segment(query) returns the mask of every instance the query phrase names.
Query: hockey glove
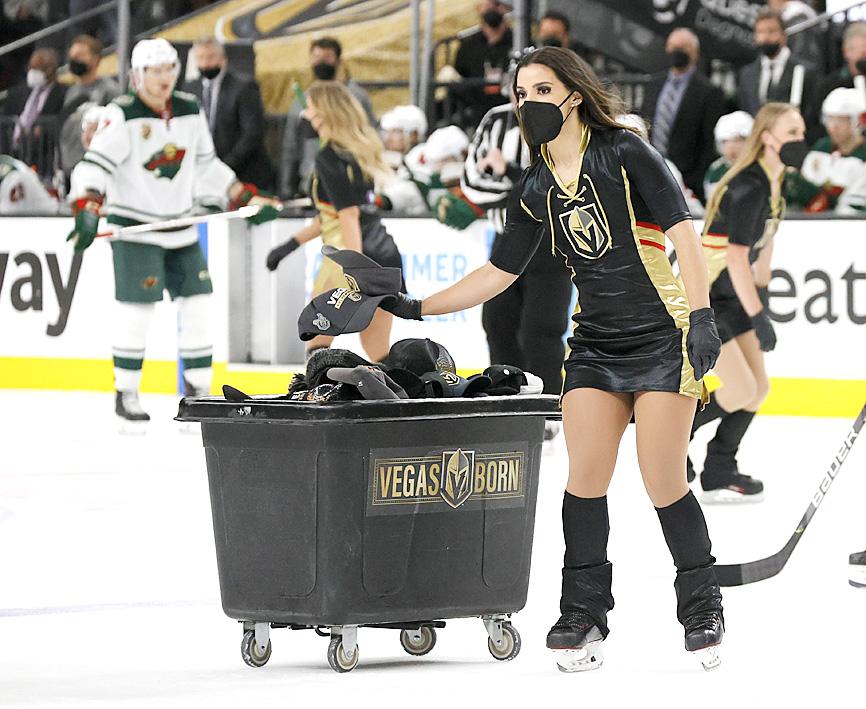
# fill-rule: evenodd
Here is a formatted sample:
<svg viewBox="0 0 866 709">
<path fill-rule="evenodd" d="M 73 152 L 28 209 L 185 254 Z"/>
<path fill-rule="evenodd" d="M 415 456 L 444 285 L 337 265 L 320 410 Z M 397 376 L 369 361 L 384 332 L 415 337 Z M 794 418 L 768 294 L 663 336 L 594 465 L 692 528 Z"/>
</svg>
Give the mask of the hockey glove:
<svg viewBox="0 0 866 709">
<path fill-rule="evenodd" d="M 464 230 L 477 219 L 485 213 L 474 205 L 459 191 L 448 191 L 439 198 L 433 211 L 436 219 L 447 226 L 460 230 Z"/>
<path fill-rule="evenodd" d="M 271 250 L 267 256 L 266 265 L 269 271 L 275 271 L 282 260 L 298 248 L 301 244 L 293 237 Z"/>
<path fill-rule="evenodd" d="M 777 339 L 773 326 L 766 309 L 764 309 L 750 318 L 754 327 L 756 335 L 758 339 L 760 348 L 763 352 L 770 352 L 776 347 Z"/>
<path fill-rule="evenodd" d="M 282 208 L 282 204 L 277 200 L 266 194 L 261 193 L 256 186 L 250 183 L 243 183 L 243 190 L 237 200 L 232 203 L 231 207 L 236 210 L 241 207 L 249 205 L 254 206 L 260 206 L 259 212 L 245 220 L 250 224 L 257 225 L 274 220 L 278 217 Z"/>
<path fill-rule="evenodd" d="M 405 319 L 422 320 L 422 301 L 417 299 L 413 299 L 402 293 L 397 293 L 383 299 L 379 304 L 380 308 L 400 318 Z"/>
<path fill-rule="evenodd" d="M 80 253 L 90 246 L 95 238 L 97 233 L 99 218 L 99 210 L 102 203 L 102 197 L 87 196 L 73 202 L 72 209 L 75 222 L 74 228 L 65 240 L 74 242 L 74 252 Z"/>
<path fill-rule="evenodd" d="M 690 327 L 686 343 L 688 358 L 694 370 L 694 376 L 696 380 L 701 380 L 704 376 L 714 365 L 720 353 L 721 341 L 718 334 L 713 309 L 708 307 L 691 312 L 689 316 Z"/>
</svg>

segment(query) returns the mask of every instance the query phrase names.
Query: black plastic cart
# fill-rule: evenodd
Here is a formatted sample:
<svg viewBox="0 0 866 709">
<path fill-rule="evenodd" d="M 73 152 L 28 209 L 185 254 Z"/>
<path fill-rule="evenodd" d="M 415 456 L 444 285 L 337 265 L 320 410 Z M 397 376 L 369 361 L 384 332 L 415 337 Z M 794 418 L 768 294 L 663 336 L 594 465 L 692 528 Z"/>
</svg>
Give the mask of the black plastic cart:
<svg viewBox="0 0 866 709">
<path fill-rule="evenodd" d="M 499 660 L 512 660 L 520 651 L 520 637 L 509 617 L 526 605 L 539 470 L 545 418 L 559 418 L 558 397 L 538 395 L 479 398 L 312 403 L 258 396 L 239 403 L 215 397 L 182 399 L 177 420 L 200 423 L 206 454 L 222 603 L 226 615 L 243 623 L 242 657 L 249 666 L 262 667 L 271 656 L 270 628 L 312 629 L 329 638 L 328 661 L 337 672 L 351 671 L 358 664 L 357 628 L 368 627 L 399 629 L 401 645 L 412 656 L 430 652 L 445 618 L 480 617 L 486 626 L 490 655 Z"/>
</svg>

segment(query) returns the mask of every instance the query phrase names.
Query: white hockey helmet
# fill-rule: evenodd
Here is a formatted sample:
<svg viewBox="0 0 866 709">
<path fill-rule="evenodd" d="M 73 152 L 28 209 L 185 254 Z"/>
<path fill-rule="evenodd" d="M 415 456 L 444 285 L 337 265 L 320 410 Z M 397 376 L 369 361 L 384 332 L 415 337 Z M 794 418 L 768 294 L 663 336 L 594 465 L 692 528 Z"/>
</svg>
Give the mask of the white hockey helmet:
<svg viewBox="0 0 866 709">
<path fill-rule="evenodd" d="M 858 124 L 861 114 L 866 112 L 866 108 L 862 94 L 857 89 L 841 88 L 835 89 L 828 94 L 822 105 L 822 119 L 831 116 L 845 116 L 850 117 L 855 126 Z"/>
<path fill-rule="evenodd" d="M 164 38 L 148 39 L 139 41 L 132 50 L 130 66 L 132 70 L 132 74 L 136 82 L 140 81 L 142 71 L 148 67 L 170 64 L 174 67 L 176 77 L 180 69 L 180 63 L 176 49 Z"/>
<path fill-rule="evenodd" d="M 735 111 L 719 117 L 714 130 L 714 136 L 717 146 L 720 146 L 723 142 L 737 138 L 747 139 L 751 133 L 754 121 L 753 117 L 748 113 L 744 111 Z"/>
<path fill-rule="evenodd" d="M 462 160 L 469 146 L 469 140 L 465 132 L 458 127 L 453 125 L 438 129 L 431 133 L 423 148 L 424 161 L 429 165 L 444 161 L 449 158 Z"/>
<path fill-rule="evenodd" d="M 414 105 L 399 105 L 383 115 L 380 121 L 381 129 L 385 131 L 397 130 L 401 130 L 406 134 L 416 132 L 420 140 L 426 135 L 428 125 L 426 116 L 420 108 Z"/>
</svg>

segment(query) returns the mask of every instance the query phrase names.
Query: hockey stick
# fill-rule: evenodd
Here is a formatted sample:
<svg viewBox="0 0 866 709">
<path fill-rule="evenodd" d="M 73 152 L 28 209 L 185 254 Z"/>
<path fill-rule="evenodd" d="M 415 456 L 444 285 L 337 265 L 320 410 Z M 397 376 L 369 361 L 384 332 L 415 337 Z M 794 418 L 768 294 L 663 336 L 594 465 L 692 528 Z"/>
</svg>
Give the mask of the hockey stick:
<svg viewBox="0 0 866 709">
<path fill-rule="evenodd" d="M 840 448 L 823 477 L 810 503 L 792 536 L 781 550 L 766 558 L 741 564 L 715 565 L 715 571 L 719 584 L 726 587 L 742 585 L 764 580 L 775 576 L 782 570 L 836 477 L 844 461 L 850 452 L 864 424 L 866 417 L 866 404 L 864 404 L 852 427 L 846 435 Z"/>
<path fill-rule="evenodd" d="M 131 234 L 152 232 L 153 231 L 186 227 L 216 219 L 223 219 L 228 220 L 233 219 L 248 218 L 254 215 L 262 208 L 258 205 L 248 205 L 233 211 L 197 215 L 151 223 L 134 225 L 98 233 L 96 237 L 103 237 L 112 238 Z M 282 208 L 301 208 L 311 206 L 313 202 L 308 198 L 301 198 L 282 202 Z"/>
</svg>

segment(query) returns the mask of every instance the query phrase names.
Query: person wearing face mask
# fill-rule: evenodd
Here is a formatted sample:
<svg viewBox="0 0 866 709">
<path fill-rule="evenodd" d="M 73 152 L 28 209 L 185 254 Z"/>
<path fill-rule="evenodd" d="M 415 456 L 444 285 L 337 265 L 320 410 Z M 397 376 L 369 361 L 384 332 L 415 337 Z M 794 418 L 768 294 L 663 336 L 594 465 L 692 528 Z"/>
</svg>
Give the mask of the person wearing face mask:
<svg viewBox="0 0 866 709">
<path fill-rule="evenodd" d="M 702 241 L 710 279 L 710 301 L 716 316 L 722 348 L 714 369 L 723 385 L 711 394 L 709 404 L 695 416 L 692 434 L 708 422 L 720 419 L 715 435 L 708 445 L 700 482 L 705 503 L 762 500 L 763 482 L 739 471 L 736 457 L 741 442 L 770 388 L 763 355 L 775 348 L 777 339 L 768 309 L 768 286 L 771 276 L 771 261 L 774 237 L 785 210 L 782 186 L 786 170 L 800 169 L 808 151 L 804 122 L 798 110 L 789 104 L 772 102 L 760 109 L 741 155 L 720 181 L 708 205 Z M 689 478 L 695 477 L 689 461 Z"/>
<path fill-rule="evenodd" d="M 855 89 L 837 88 L 828 95 L 822 106 L 822 121 L 829 135 L 815 142 L 805 160 L 801 171 L 792 173 L 786 178 L 785 189 L 788 207 L 812 213 L 835 210 L 845 191 L 860 182 L 866 174 L 866 141 L 860 127 L 861 116 L 866 112 L 866 103 L 862 94 Z"/>
<path fill-rule="evenodd" d="M 105 105 L 121 93 L 118 83 L 113 77 L 98 76 L 98 72 L 103 46 L 101 41 L 89 35 L 78 35 L 71 42 L 67 57 L 67 68 L 74 78 L 73 84 L 68 87 L 64 100 L 64 107 L 61 115 L 62 125 L 60 133 L 60 164 L 65 174 L 69 175 L 74 167 L 83 157 L 83 151 L 79 137 L 80 127 L 83 116 L 82 107 L 87 104 Z"/>
<path fill-rule="evenodd" d="M 10 154 L 31 165 L 37 165 L 38 174 L 45 175 L 53 172 L 55 127 L 49 122 L 62 111 L 64 97 L 67 89 L 56 81 L 59 59 L 56 52 L 49 48 L 41 48 L 34 51 L 29 60 L 26 81 L 10 89 L 0 112 L 0 116 L 14 117 L 14 121 L 4 123 L 0 136 L 0 152 Z"/>
<path fill-rule="evenodd" d="M 698 71 L 700 48 L 698 37 L 689 29 L 677 28 L 672 31 L 666 41 L 666 51 L 670 67 L 667 72 L 653 76 L 647 87 L 640 113 L 650 124 L 650 138 L 652 145 L 678 168 L 685 184 L 699 200 L 703 201 L 703 176 L 716 155 L 713 134 L 714 126 L 724 110 L 723 93 Z"/>
<path fill-rule="evenodd" d="M 295 98 L 287 113 L 283 137 L 279 172 L 278 193 L 285 198 L 306 196 L 315 159 L 319 149 L 319 139 L 309 122 L 302 115 L 305 107 L 300 85 L 296 84 Z M 342 59 L 343 48 L 339 41 L 331 37 L 323 37 L 312 41 L 309 54 L 312 81 L 340 81 L 362 106 L 371 126 L 376 127 L 376 120 L 369 97 L 360 84 L 349 78 Z"/>
<path fill-rule="evenodd" d="M 535 44 L 537 47 L 546 46 L 553 46 L 569 48 L 573 48 L 570 36 L 570 22 L 567 16 L 561 12 L 550 10 L 539 21 L 536 34 Z"/>
<path fill-rule="evenodd" d="M 530 150 L 530 163 L 509 196 L 505 228 L 487 263 L 446 289 L 420 301 L 396 293 L 381 300 L 379 306 L 407 320 L 455 312 L 489 301 L 514 283 L 540 248 L 565 260 L 578 292 L 561 401 L 569 469 L 562 510 L 565 550 L 559 618 L 548 633 L 546 646 L 557 653 L 557 664 L 566 672 L 595 669 L 601 665 L 601 646 L 608 634 L 607 614 L 613 608 L 612 567 L 607 557 L 609 527 L 607 493 L 622 436 L 634 415 L 639 467 L 676 569 L 677 618 L 683 626 L 685 650 L 698 654 L 707 670 L 719 664 L 718 649 L 724 633 L 721 594 L 714 571 L 710 540 L 702 509 L 686 483 L 686 457 L 690 429 L 698 403 L 707 399 L 702 377 L 714 364 L 721 346 L 709 300 L 706 262 L 680 189 L 657 151 L 614 117 L 625 112 L 620 100 L 604 86 L 588 64 L 568 49 L 546 47 L 526 54 L 518 65 L 513 83 L 522 134 Z M 684 285 L 676 280 L 664 249 L 666 235 L 675 246 Z"/>
<path fill-rule="evenodd" d="M 505 17 L 510 7 L 497 0 L 481 0 L 476 7 L 480 16 L 479 30 L 461 40 L 454 62 L 454 69 L 465 82 L 457 82 L 451 87 L 451 91 L 461 108 L 457 121 L 463 126 L 476 126 L 482 117 L 490 108 L 507 102 L 507 98 L 502 95 L 501 82 L 508 66 L 510 53 L 513 44 L 512 31 Z M 480 86 L 481 79 L 486 83 Z"/>
<path fill-rule="evenodd" d="M 819 97 L 821 105 L 831 91 L 837 88 L 857 88 L 866 101 L 866 22 L 853 22 L 846 27 L 843 35 L 841 48 L 844 64 L 841 68 L 825 76 L 821 82 L 819 92 Z"/>
<path fill-rule="evenodd" d="M 200 100 L 212 134 L 217 156 L 235 172 L 239 180 L 252 183 L 265 190 L 272 190 L 274 186 L 273 168 L 263 143 L 265 128 L 264 109 L 258 84 L 255 80 L 240 76 L 230 70 L 224 47 L 214 37 L 206 37 L 195 42 L 191 49 L 191 55 L 200 75 L 199 79 L 187 83 L 184 89 Z"/>
<path fill-rule="evenodd" d="M 738 74 L 736 100 L 739 108 L 755 116 L 760 108 L 768 102 L 786 102 L 798 108 L 802 112 L 811 141 L 822 135 L 819 120 L 818 78 L 815 67 L 805 60 L 795 55 L 787 45 L 787 37 L 783 20 L 780 14 L 773 9 L 765 8 L 758 13 L 754 26 L 754 39 L 758 52 L 757 58 L 742 68 Z"/>
</svg>

